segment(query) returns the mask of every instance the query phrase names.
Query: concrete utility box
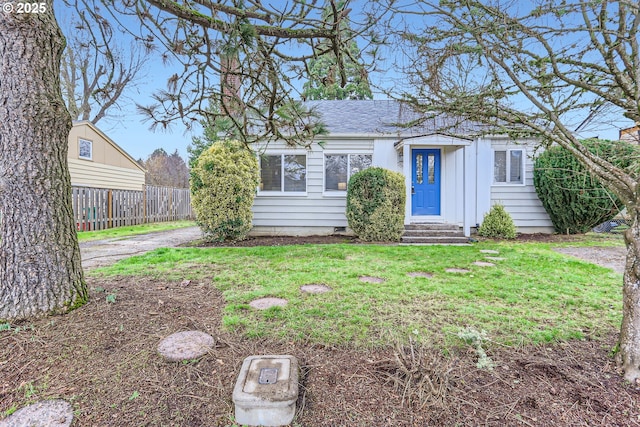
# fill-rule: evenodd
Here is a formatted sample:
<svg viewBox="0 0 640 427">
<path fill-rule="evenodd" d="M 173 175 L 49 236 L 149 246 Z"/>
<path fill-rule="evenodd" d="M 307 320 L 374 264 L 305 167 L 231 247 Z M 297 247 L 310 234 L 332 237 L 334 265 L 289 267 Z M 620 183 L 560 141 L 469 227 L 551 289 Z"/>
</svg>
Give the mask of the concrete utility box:
<svg viewBox="0 0 640 427">
<path fill-rule="evenodd" d="M 233 393 L 232 399 L 235 405 L 235 414 L 236 422 L 241 425 L 274 427 L 287 425 L 291 423 L 295 414 L 296 403 L 298 396 L 298 389 L 299 367 L 297 359 L 293 356 L 287 355 L 265 355 L 261 356 L 248 356 L 243 363 Z"/>
</svg>

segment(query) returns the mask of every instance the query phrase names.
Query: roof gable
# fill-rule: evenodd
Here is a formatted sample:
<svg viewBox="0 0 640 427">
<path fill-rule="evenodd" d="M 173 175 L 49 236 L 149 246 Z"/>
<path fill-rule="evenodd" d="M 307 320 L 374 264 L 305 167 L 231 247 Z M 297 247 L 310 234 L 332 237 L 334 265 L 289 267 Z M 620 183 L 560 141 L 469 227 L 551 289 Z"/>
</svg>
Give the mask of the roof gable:
<svg viewBox="0 0 640 427">
<path fill-rule="evenodd" d="M 74 121 L 73 124 L 74 127 L 87 127 L 97 134 L 108 144 L 112 147 L 140 170 L 146 173 L 146 170 L 130 155 L 122 148 L 92 123 L 88 121 Z"/>
</svg>

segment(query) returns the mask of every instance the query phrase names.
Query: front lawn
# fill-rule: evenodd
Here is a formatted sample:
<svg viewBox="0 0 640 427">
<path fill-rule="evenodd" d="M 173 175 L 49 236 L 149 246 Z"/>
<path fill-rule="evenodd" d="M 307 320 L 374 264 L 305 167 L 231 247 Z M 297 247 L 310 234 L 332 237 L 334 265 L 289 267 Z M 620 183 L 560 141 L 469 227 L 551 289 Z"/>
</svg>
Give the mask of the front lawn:
<svg viewBox="0 0 640 427">
<path fill-rule="evenodd" d="M 91 272 L 96 276 L 147 276 L 177 281 L 190 280 L 210 283 L 223 293 L 226 303 L 222 325 L 230 332 L 239 332 L 248 337 L 267 337 L 332 345 L 353 344 L 359 347 L 370 347 L 412 337 L 424 342 L 447 344 L 460 341 L 456 333 L 466 328 L 485 331 L 492 342 L 506 345 L 538 343 L 559 340 L 595 338 L 618 328 L 621 317 L 621 276 L 608 269 L 555 253 L 547 243 L 509 243 L 483 242 L 468 246 L 322 245 L 239 248 L 193 248 L 161 249 L 122 261 L 113 266 Z M 262 297 L 284 298 L 289 302 L 285 307 L 273 307 L 263 311 L 251 308 L 248 303 Z M 308 284 L 322 284 L 331 288 L 330 292 L 315 294 L 303 293 L 300 288 Z M 359 279 L 366 276 L 384 279 L 382 283 L 363 282 Z M 429 273 L 430 277 L 410 277 L 408 273 Z M 461 269 L 469 272 L 448 272 L 447 269 Z M 482 266 L 474 262 L 495 264 Z M 593 244 L 593 239 L 582 244 Z"/>
</svg>

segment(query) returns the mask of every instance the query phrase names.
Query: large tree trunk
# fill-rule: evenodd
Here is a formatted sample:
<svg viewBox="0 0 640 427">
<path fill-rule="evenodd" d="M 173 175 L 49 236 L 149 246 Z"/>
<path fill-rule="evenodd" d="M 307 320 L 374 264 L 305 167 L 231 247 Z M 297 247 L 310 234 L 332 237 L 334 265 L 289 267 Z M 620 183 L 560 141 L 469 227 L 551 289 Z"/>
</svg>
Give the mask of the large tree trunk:
<svg viewBox="0 0 640 427">
<path fill-rule="evenodd" d="M 0 312 L 1 320 L 20 319 L 46 314 L 66 311 L 87 301 L 87 291 L 83 276 L 78 242 L 72 215 L 71 188 L 67 162 L 67 140 L 71 125 L 71 119 L 62 100 L 59 81 L 60 59 L 65 42 L 53 14 L 52 2 L 47 2 L 43 13 L 19 14 L 14 12 L 0 12 Z M 7 1 L 0 1 L 0 6 L 7 5 Z"/>
<path fill-rule="evenodd" d="M 633 224 L 625 233 L 625 240 L 627 247 L 627 255 L 623 283 L 623 316 L 620 337 L 618 358 L 624 373 L 624 378 L 634 384 L 640 384 L 640 221 L 637 210 L 627 209 L 633 220 Z"/>
</svg>

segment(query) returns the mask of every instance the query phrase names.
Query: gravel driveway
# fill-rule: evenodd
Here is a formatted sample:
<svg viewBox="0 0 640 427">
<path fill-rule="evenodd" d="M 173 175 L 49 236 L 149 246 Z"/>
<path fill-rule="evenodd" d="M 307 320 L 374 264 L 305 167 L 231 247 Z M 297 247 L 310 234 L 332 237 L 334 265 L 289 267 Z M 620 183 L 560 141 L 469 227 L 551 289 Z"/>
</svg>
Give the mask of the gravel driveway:
<svg viewBox="0 0 640 427">
<path fill-rule="evenodd" d="M 189 227 L 157 232 L 142 235 L 84 242 L 79 243 L 82 257 L 82 265 L 84 269 L 90 269 L 104 266 L 112 264 L 119 260 L 150 251 L 162 247 L 175 247 L 188 242 L 201 238 L 202 234 L 199 227 Z"/>
</svg>

